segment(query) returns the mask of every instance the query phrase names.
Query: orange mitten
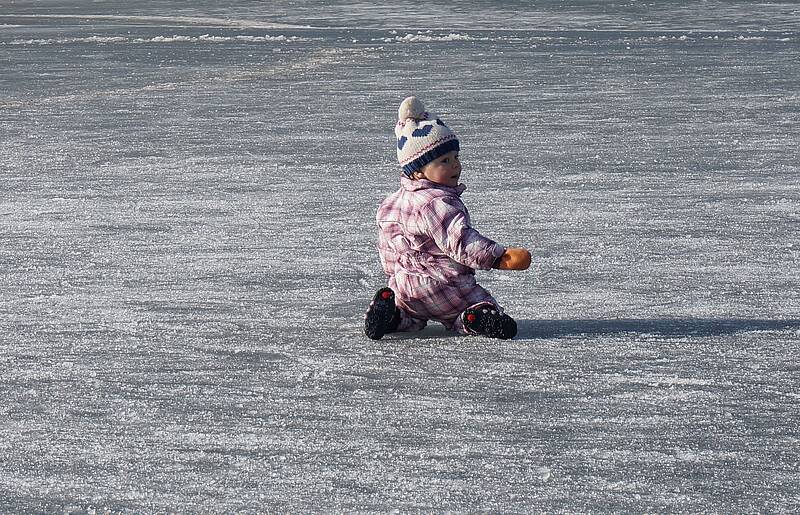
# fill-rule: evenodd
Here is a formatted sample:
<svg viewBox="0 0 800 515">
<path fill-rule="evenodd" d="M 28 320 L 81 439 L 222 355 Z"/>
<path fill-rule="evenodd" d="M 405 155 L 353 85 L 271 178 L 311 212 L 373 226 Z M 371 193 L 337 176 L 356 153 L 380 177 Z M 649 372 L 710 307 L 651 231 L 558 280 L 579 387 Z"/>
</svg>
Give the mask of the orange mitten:
<svg viewBox="0 0 800 515">
<path fill-rule="evenodd" d="M 531 265 L 531 255 L 529 251 L 523 248 L 507 248 L 505 252 L 496 262 L 494 267 L 503 270 L 525 270 Z"/>
</svg>

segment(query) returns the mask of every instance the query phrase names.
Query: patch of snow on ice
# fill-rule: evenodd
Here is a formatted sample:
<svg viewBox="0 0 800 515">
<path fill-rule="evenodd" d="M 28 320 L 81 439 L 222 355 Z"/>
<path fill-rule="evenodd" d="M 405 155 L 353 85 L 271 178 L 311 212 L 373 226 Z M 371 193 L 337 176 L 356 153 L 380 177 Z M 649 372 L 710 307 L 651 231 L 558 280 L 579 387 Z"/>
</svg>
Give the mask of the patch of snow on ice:
<svg viewBox="0 0 800 515">
<path fill-rule="evenodd" d="M 666 386 L 681 385 L 706 386 L 714 384 L 713 380 L 695 378 L 675 377 L 660 375 L 650 375 L 642 377 L 630 377 L 617 374 L 609 376 L 609 382 L 625 383 L 646 384 L 652 386 Z"/>
<path fill-rule="evenodd" d="M 459 41 L 489 41 L 489 37 L 477 37 L 465 34 L 454 33 L 450 33 L 446 35 L 436 35 L 428 31 L 426 32 L 419 32 L 416 34 L 409 33 L 404 36 L 396 36 L 392 38 L 383 38 L 378 40 L 389 43 L 393 42 L 406 43 L 448 42 Z"/>
<path fill-rule="evenodd" d="M 69 38 L 27 39 L 18 39 L 10 41 L 8 45 L 24 46 L 35 45 L 47 45 L 93 43 L 103 44 L 112 43 L 133 43 L 137 44 L 148 43 L 171 43 L 188 42 L 193 43 L 197 42 L 214 43 L 239 41 L 256 43 L 269 42 L 311 42 L 319 39 L 294 36 L 277 35 L 251 36 L 213 36 L 209 34 L 205 34 L 198 36 L 175 35 L 167 36 L 156 36 L 148 38 L 131 38 L 119 36 L 107 37 L 97 36 Z"/>
</svg>

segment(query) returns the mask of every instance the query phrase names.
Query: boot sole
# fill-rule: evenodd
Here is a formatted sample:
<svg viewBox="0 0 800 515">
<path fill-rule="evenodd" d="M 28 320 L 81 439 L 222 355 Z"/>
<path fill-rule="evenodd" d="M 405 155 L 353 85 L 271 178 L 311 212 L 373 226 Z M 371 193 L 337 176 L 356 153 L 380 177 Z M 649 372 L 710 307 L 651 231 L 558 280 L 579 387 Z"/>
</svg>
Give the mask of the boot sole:
<svg viewBox="0 0 800 515">
<path fill-rule="evenodd" d="M 368 338 L 375 340 L 379 340 L 390 331 L 396 308 L 394 292 L 389 288 L 383 288 L 376 292 L 371 305 L 367 313 L 365 323 L 365 333 Z"/>
</svg>

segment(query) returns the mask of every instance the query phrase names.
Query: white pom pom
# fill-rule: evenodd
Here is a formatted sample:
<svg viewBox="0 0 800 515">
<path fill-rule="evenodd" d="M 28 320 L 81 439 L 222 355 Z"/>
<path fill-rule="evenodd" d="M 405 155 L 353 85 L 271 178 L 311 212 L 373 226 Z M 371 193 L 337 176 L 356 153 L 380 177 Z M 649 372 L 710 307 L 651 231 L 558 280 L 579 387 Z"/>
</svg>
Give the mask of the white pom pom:
<svg viewBox="0 0 800 515">
<path fill-rule="evenodd" d="M 406 98 L 401 104 L 398 111 L 398 118 L 400 121 L 404 121 L 408 119 L 418 120 L 427 120 L 428 114 L 425 110 L 424 106 L 420 100 L 413 96 Z"/>
</svg>

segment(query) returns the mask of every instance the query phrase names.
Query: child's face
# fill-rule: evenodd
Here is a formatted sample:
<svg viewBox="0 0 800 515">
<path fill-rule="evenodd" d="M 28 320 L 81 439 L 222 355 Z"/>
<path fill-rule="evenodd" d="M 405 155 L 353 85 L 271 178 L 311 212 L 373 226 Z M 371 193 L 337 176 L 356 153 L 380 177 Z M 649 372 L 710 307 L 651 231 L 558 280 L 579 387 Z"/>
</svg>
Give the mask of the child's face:
<svg viewBox="0 0 800 515">
<path fill-rule="evenodd" d="M 460 175 L 462 170 L 457 151 L 452 151 L 443 155 L 421 168 L 414 176 L 418 178 L 423 178 L 442 185 L 453 187 L 458 186 Z"/>
</svg>

